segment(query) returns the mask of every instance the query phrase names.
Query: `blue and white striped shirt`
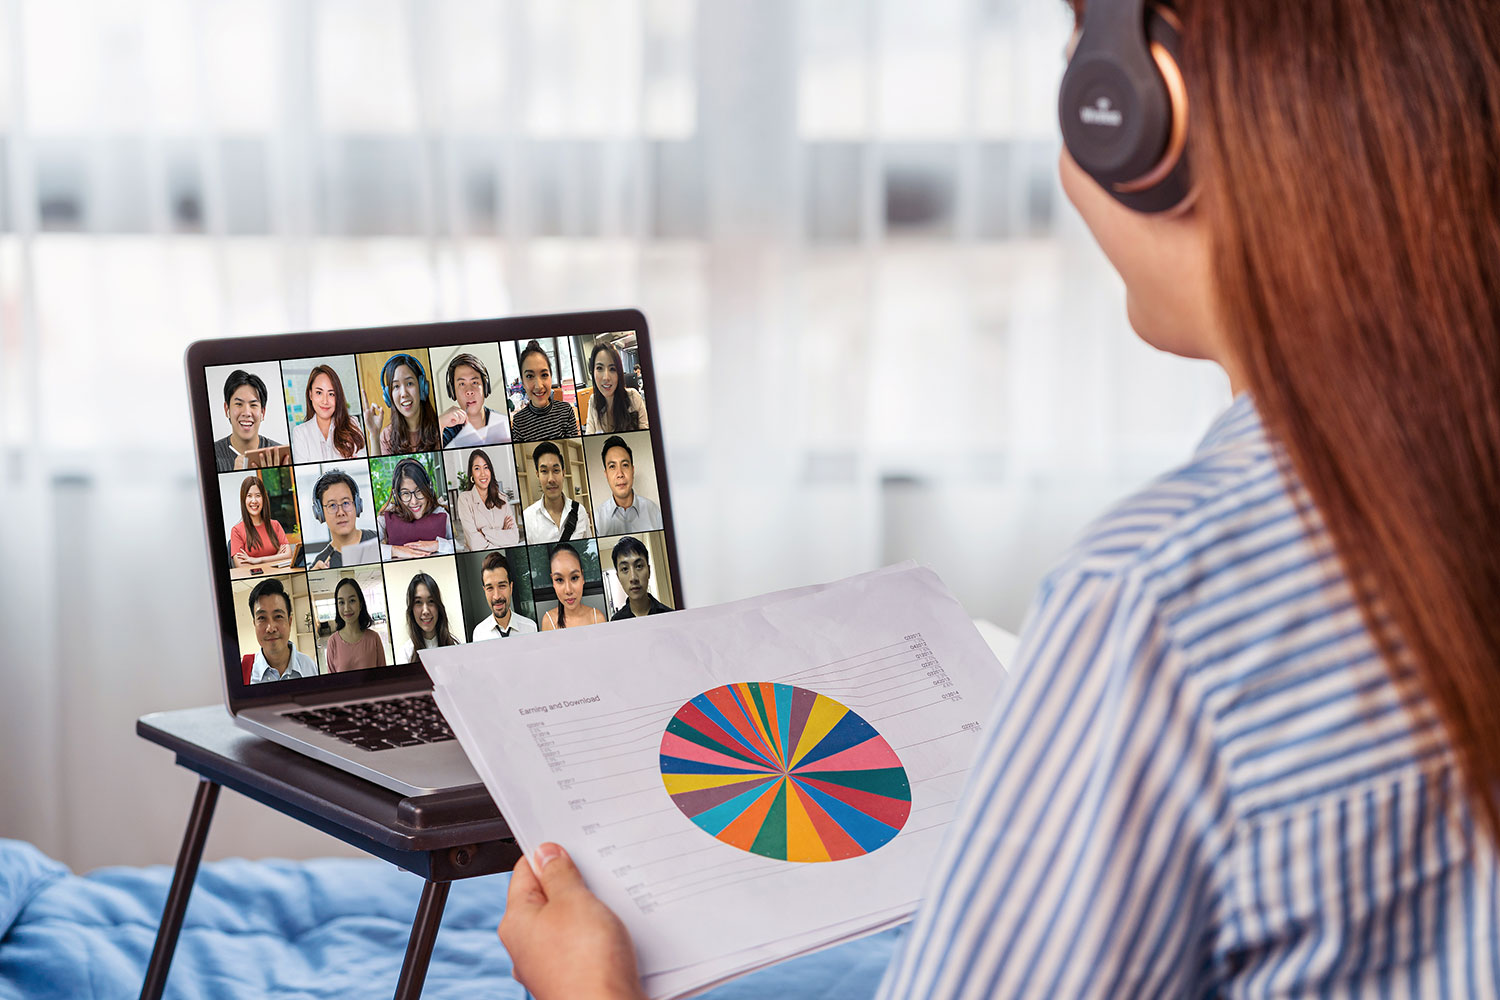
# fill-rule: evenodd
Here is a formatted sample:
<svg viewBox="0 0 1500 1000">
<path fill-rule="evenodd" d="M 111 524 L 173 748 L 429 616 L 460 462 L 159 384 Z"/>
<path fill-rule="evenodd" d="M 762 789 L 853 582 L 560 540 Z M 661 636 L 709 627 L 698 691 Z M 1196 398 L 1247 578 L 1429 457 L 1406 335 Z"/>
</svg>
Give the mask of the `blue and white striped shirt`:
<svg viewBox="0 0 1500 1000">
<path fill-rule="evenodd" d="M 1213 426 L 1190 463 L 1121 504 L 1092 528 L 1044 583 L 1022 633 L 1009 688 L 1000 698 L 924 903 L 881 990 L 884 997 L 1500 996 L 1500 891 L 1494 847 L 1476 830 L 1446 736 L 1408 661 L 1391 672 L 1378 656 L 1324 528 L 1303 488 L 1284 480 L 1249 395 L 1242 395 Z"/>
</svg>

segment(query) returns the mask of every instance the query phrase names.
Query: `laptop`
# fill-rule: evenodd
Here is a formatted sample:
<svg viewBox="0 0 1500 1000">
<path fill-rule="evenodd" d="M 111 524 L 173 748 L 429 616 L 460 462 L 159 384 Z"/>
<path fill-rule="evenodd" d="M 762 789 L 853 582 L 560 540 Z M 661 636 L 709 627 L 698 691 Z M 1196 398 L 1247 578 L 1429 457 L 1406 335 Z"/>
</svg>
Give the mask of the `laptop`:
<svg viewBox="0 0 1500 1000">
<path fill-rule="evenodd" d="M 557 628 L 622 628 L 622 621 L 683 606 L 647 322 L 638 310 L 618 310 L 211 340 L 190 344 L 185 359 L 226 707 L 239 727 L 411 797 L 480 782 L 431 697 L 431 683 L 420 664 L 422 649 L 483 641 L 500 676 L 512 643 L 546 643 Z"/>
</svg>

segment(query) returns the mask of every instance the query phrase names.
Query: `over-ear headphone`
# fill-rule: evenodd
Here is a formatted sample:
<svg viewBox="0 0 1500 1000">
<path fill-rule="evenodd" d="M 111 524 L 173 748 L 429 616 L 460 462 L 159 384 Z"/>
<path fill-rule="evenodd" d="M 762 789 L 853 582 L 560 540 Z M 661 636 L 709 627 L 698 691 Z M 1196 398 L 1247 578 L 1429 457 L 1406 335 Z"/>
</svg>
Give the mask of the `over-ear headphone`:
<svg viewBox="0 0 1500 1000">
<path fill-rule="evenodd" d="M 390 381 L 394 368 L 404 364 L 416 373 L 419 385 L 419 397 L 421 402 L 426 402 L 429 397 L 429 388 L 424 368 L 418 360 L 410 354 L 398 353 L 389 358 L 382 370 L 382 393 L 385 404 L 388 408 L 393 406 L 390 389 Z"/>
<path fill-rule="evenodd" d="M 1181 21 L 1168 6 L 1146 0 L 1089 0 L 1059 91 L 1059 117 L 1064 142 L 1075 162 L 1118 201 L 1131 209 L 1151 213 L 1171 211 L 1185 204 L 1193 193 L 1187 153 L 1188 108 L 1186 88 L 1180 68 Z"/>
<path fill-rule="evenodd" d="M 456 399 L 455 378 L 455 368 L 460 365 L 467 365 L 480 373 L 485 397 L 491 395 L 491 382 L 485 365 L 475 355 L 464 353 L 455 357 L 447 367 L 446 380 L 449 396 Z"/>
<path fill-rule="evenodd" d="M 325 473 L 317 480 L 314 489 L 315 502 L 314 507 L 315 518 L 320 524 L 325 521 L 322 498 L 326 490 L 334 484 L 343 483 L 350 489 L 352 495 L 357 517 L 363 514 L 363 505 L 358 485 L 353 478 L 343 471 L 335 469 Z"/>
</svg>

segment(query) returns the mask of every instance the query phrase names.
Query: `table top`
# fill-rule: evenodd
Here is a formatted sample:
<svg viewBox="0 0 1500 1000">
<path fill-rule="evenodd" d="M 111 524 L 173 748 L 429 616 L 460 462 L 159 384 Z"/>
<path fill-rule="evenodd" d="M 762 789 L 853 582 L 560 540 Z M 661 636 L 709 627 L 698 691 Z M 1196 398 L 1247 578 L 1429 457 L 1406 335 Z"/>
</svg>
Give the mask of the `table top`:
<svg viewBox="0 0 1500 1000">
<path fill-rule="evenodd" d="M 505 840 L 513 864 L 515 855 L 510 829 L 482 785 L 471 785 L 431 795 L 407 797 L 237 728 L 222 704 L 149 714 L 137 720 L 137 735 L 175 752 L 177 764 L 420 874 L 426 862 L 392 855 L 413 852 L 456 852 L 459 869 L 473 864 L 478 856 L 498 857 L 495 851 L 480 851 L 476 848 Z M 447 877 L 464 877 L 484 871 L 460 871 Z"/>
</svg>

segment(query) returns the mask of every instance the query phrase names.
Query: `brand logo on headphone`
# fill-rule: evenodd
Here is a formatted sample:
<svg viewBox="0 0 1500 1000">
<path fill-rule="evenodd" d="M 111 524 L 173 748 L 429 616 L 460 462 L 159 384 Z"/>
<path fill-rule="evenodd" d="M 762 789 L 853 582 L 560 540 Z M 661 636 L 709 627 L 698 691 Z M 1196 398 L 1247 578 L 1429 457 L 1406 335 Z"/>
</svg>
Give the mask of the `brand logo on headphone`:
<svg viewBox="0 0 1500 1000">
<path fill-rule="evenodd" d="M 1112 108 L 1111 100 L 1107 97 L 1100 97 L 1092 107 L 1086 105 L 1079 110 L 1080 119 L 1086 124 L 1114 127 L 1120 126 L 1124 120 L 1121 112 Z"/>
</svg>

